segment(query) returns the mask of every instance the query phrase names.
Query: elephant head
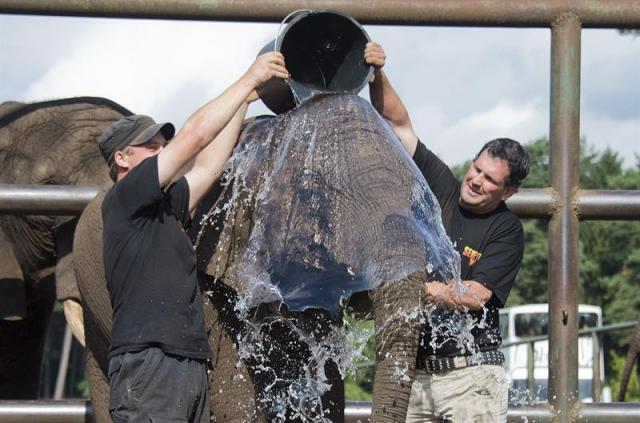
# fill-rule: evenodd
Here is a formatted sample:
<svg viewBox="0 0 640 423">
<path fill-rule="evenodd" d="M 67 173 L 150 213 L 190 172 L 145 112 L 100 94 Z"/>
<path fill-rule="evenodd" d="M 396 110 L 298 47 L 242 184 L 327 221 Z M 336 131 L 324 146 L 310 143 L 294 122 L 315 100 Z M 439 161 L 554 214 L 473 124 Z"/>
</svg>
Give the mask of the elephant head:
<svg viewBox="0 0 640 423">
<path fill-rule="evenodd" d="M 41 215 L 16 215 L 0 215 L 0 241 L 6 256 L 0 266 L 0 298 L 11 300 L 0 302 L 0 398 L 36 398 L 40 363 L 46 330 L 55 298 L 79 300 L 79 296 L 71 263 L 72 238 L 77 219 L 67 216 Z M 131 113 L 120 105 L 104 98 L 82 97 L 27 104 L 11 102 L 0 105 L 0 183 L 5 184 L 77 185 L 107 187 L 112 183 L 106 167 L 97 147 L 99 136 L 111 122 Z"/>
</svg>

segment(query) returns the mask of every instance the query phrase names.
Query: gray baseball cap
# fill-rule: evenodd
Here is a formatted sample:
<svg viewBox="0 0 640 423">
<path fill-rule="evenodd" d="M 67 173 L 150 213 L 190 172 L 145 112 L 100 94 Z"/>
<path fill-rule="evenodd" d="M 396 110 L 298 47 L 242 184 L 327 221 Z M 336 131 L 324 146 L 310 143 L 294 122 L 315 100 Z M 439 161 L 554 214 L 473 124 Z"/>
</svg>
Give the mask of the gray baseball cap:
<svg viewBox="0 0 640 423">
<path fill-rule="evenodd" d="M 109 126 L 99 140 L 99 147 L 102 154 L 109 167 L 113 166 L 115 153 L 122 150 L 127 146 L 134 146 L 144 144 L 153 138 L 160 131 L 167 141 L 174 137 L 175 131 L 174 125 L 168 122 L 156 123 L 151 117 L 144 115 L 132 115 L 123 118 L 114 123 Z"/>
</svg>

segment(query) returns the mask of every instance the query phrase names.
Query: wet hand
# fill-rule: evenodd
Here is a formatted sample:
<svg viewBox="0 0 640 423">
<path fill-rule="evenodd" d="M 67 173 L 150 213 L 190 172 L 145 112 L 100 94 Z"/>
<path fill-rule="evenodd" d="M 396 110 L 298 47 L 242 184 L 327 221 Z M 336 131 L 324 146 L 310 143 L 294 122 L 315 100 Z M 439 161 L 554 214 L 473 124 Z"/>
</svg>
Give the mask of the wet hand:
<svg viewBox="0 0 640 423">
<path fill-rule="evenodd" d="M 374 41 L 371 41 L 366 44 L 365 49 L 364 55 L 365 63 L 372 66 L 377 69 L 381 68 L 385 65 L 386 59 L 386 55 L 381 45 Z"/>
<path fill-rule="evenodd" d="M 458 307 L 459 299 L 456 294 L 454 284 L 451 282 L 447 283 L 435 282 L 428 282 L 424 284 L 425 296 L 426 303 L 436 303 L 437 305 L 441 305 L 449 309 L 454 309 Z"/>
<path fill-rule="evenodd" d="M 279 52 L 269 52 L 259 56 L 250 67 L 247 71 L 245 75 L 249 80 L 253 87 L 258 87 L 273 77 L 281 78 L 283 79 L 290 78 L 290 75 L 285 66 L 284 56 Z"/>
</svg>

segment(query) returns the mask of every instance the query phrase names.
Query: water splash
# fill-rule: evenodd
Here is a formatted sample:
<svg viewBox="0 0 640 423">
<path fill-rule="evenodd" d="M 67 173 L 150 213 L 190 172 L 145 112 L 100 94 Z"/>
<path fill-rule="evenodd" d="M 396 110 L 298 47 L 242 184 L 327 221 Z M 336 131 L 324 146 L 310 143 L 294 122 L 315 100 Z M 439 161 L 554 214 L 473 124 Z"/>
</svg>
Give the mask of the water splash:
<svg viewBox="0 0 640 423">
<path fill-rule="evenodd" d="M 331 383 L 352 370 L 353 359 L 361 350 L 353 335 L 341 326 L 343 305 L 352 294 L 376 289 L 381 283 L 394 283 L 426 269 L 426 278 L 432 280 L 458 280 L 459 256 L 442 228 L 439 206 L 424 179 L 391 129 L 366 100 L 352 95 L 316 96 L 295 110 L 271 119 L 257 119 L 245 128 L 234 154 L 227 164 L 223 194 L 202 221 L 196 244 L 201 268 L 236 291 L 235 311 L 246 327 L 237 338 L 240 357 L 264 379 L 258 402 L 272 421 L 285 421 L 293 419 L 324 421 L 331 418 L 319 399 L 332 389 Z M 469 325 L 458 311 L 446 318 L 432 321 L 433 326 L 462 343 L 469 343 Z M 398 378 L 404 381 L 407 369 L 398 368 Z M 438 316 L 437 312 L 428 312 L 425 316 Z M 327 375 L 328 369 L 337 374 Z"/>
</svg>

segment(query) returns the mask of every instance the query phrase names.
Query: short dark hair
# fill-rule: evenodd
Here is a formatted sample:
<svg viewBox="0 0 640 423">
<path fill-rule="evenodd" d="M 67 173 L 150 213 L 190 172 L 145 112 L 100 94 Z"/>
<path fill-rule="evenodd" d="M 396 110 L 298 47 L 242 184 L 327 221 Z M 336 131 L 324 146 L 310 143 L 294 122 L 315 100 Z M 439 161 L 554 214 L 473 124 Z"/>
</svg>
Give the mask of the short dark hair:
<svg viewBox="0 0 640 423">
<path fill-rule="evenodd" d="M 507 182 L 507 186 L 519 187 L 522 180 L 529 174 L 529 157 L 527 152 L 518 141 L 508 138 L 496 138 L 486 143 L 481 149 L 474 159 L 475 161 L 486 149 L 491 157 L 496 157 L 501 159 L 507 161 L 509 168 L 509 175 Z"/>
</svg>

